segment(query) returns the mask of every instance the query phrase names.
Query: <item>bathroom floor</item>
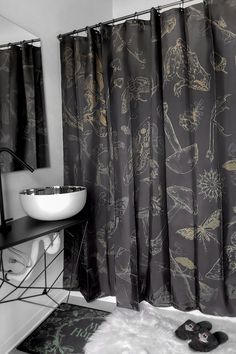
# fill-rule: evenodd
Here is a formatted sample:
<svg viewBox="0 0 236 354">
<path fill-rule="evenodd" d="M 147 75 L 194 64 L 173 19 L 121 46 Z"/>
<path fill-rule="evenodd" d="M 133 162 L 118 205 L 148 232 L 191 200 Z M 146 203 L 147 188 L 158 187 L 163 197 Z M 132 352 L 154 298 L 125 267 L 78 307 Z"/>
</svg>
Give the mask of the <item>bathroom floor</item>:
<svg viewBox="0 0 236 354">
<path fill-rule="evenodd" d="M 178 340 L 174 335 L 174 330 L 187 319 L 190 318 L 195 321 L 208 320 L 213 324 L 213 332 L 220 330 L 224 331 L 228 334 L 229 338 L 228 342 L 214 350 L 213 353 L 218 354 L 235 354 L 236 340 L 236 318 L 209 316 L 203 314 L 198 311 L 186 312 L 182 312 L 172 308 L 155 308 L 146 303 L 142 303 L 141 312 L 137 312 L 123 309 L 117 309 L 109 319 L 109 323 L 104 321 L 101 325 L 98 333 L 92 337 L 92 341 L 86 348 L 86 353 L 97 354 L 121 354 L 125 349 L 128 354 L 139 354 L 143 353 L 156 354 L 174 354 L 176 353 L 187 354 L 192 352 L 185 341 Z M 102 310 L 101 313 L 106 316 L 106 311 L 110 312 L 115 308 L 115 304 L 107 303 L 99 301 L 97 307 Z M 30 353 L 35 353 L 32 351 L 25 351 L 14 350 L 10 354 Z M 78 307 L 71 306 L 72 311 L 78 311 Z M 67 346 L 73 345 L 73 341 L 68 341 Z M 75 353 L 80 353 L 80 351 L 72 351 Z M 79 329 L 73 329 L 78 333 Z M 43 351 L 39 353 L 46 354 Z M 70 351 L 64 353 L 68 354 Z"/>
</svg>

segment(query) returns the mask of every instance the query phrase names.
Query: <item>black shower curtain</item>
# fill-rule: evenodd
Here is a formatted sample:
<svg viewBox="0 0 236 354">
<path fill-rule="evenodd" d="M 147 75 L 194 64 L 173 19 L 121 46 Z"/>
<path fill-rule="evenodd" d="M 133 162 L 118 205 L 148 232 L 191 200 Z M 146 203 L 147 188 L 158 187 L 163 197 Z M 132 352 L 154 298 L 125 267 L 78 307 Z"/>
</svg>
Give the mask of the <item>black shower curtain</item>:
<svg viewBox="0 0 236 354">
<path fill-rule="evenodd" d="M 63 108 L 65 184 L 84 184 L 88 189 L 89 230 L 83 249 L 83 259 L 72 286 L 82 291 L 88 301 L 98 296 L 115 295 L 120 306 L 138 308 L 139 301 L 146 300 L 156 306 L 173 306 L 182 310 L 200 309 L 203 313 L 236 316 L 236 155 L 236 66 L 235 62 L 236 44 L 236 1 L 218 0 L 192 6 L 185 9 L 172 9 L 160 14 L 152 9 L 150 21 L 137 19 L 116 25 L 102 25 L 99 31 L 89 29 L 86 37 L 63 37 L 61 42 L 62 90 Z M 68 253 L 65 262 L 68 267 L 69 259 Z"/>
<path fill-rule="evenodd" d="M 43 76 L 41 53 L 41 48 L 26 43 L 19 46 L 11 45 L 10 48 L 0 50 L 0 147 L 7 147 L 15 151 L 18 156 L 35 168 L 47 167 L 49 165 L 47 131 L 45 107 L 44 99 Z M 8 154 L 1 154 L 0 158 L 2 171 L 5 172 L 22 169 L 22 167 Z"/>
</svg>

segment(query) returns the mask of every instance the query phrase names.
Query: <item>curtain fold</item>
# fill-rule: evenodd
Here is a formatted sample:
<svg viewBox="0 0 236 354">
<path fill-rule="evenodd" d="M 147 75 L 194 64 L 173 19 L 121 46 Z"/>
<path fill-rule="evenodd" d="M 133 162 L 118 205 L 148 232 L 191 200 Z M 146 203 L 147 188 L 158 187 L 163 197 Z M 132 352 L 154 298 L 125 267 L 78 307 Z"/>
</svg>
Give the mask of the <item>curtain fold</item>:
<svg viewBox="0 0 236 354">
<path fill-rule="evenodd" d="M 0 145 L 12 149 L 18 156 L 24 160 L 34 168 L 47 167 L 49 163 L 46 119 L 44 98 L 43 79 L 41 52 L 41 48 L 26 44 L 19 46 L 12 46 L 8 49 L 0 50 Z M 2 163 L 2 172 L 8 172 L 18 170 L 22 168 L 9 154 L 1 154 L 0 158 Z"/>
<path fill-rule="evenodd" d="M 182 310 L 200 309 L 203 313 L 234 316 L 236 312 L 236 240 L 234 199 L 236 180 L 235 99 L 236 91 L 234 83 L 235 73 L 236 26 L 234 20 L 236 13 L 236 2 L 219 0 L 192 6 L 185 9 L 172 9 L 160 14 L 155 9 L 151 10 L 150 20 L 135 19 L 116 25 L 102 25 L 99 31 L 89 29 L 86 37 L 66 37 L 61 40 L 62 87 L 64 142 L 65 184 L 84 184 L 88 189 L 89 231 L 85 242 L 81 269 L 76 271 L 77 277 L 73 288 L 82 290 L 87 300 L 106 295 L 116 295 L 118 305 L 137 309 L 140 301 L 145 300 L 157 306 L 174 306 Z"/>
</svg>

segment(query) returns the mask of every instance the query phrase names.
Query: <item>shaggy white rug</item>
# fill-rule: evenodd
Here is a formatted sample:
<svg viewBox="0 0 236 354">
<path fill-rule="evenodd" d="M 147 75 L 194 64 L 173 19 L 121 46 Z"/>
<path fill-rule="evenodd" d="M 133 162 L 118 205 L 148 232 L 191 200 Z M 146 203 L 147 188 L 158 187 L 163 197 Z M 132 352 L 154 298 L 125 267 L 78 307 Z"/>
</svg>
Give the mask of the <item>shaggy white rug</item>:
<svg viewBox="0 0 236 354">
<path fill-rule="evenodd" d="M 202 314 L 198 311 L 193 311 L 188 313 L 179 311 L 172 308 L 156 308 L 143 301 L 140 312 L 124 309 L 117 308 L 112 314 L 107 317 L 105 322 L 103 322 L 95 333 L 91 337 L 85 348 L 85 354 L 176 354 L 184 354 L 195 353 L 188 346 L 188 342 L 176 338 L 174 334 L 175 329 L 189 318 L 196 322 L 204 320 L 209 320 L 213 326 L 212 332 L 220 330 L 224 331 L 228 334 L 229 338 L 228 342 L 220 346 L 211 353 L 218 354 L 236 354 L 236 318 L 208 316 Z"/>
</svg>

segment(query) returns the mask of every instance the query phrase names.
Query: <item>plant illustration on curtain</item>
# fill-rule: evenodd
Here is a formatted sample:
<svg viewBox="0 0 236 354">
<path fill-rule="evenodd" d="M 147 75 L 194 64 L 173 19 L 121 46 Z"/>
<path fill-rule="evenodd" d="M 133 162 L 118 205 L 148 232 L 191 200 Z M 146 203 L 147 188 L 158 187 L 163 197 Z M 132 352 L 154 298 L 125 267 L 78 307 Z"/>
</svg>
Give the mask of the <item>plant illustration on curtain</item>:
<svg viewBox="0 0 236 354">
<path fill-rule="evenodd" d="M 26 43 L 19 46 L 11 44 L 10 48 L 0 50 L 0 146 L 9 148 L 16 152 L 19 157 L 35 168 L 47 167 L 49 165 L 48 148 L 46 118 L 44 99 L 43 78 L 41 52 L 41 48 Z M 1 154 L 2 171 L 7 172 L 22 169 L 9 154 Z"/>
<path fill-rule="evenodd" d="M 81 290 L 88 300 L 105 295 L 115 295 L 120 306 L 138 308 L 138 303 L 144 299 L 156 306 L 174 306 L 183 310 L 200 309 L 203 313 L 236 316 L 236 310 L 236 153 L 236 89 L 235 85 L 236 67 L 235 57 L 236 49 L 236 1 L 213 0 L 183 9 L 174 8 L 161 14 L 152 8 L 150 21 L 137 19 L 114 25 L 101 25 L 100 31 L 88 29 L 87 36 L 66 36 L 61 39 L 62 90 L 63 106 L 65 184 L 84 184 L 88 189 L 89 230 L 83 249 L 83 261 L 73 286 Z"/>
</svg>

